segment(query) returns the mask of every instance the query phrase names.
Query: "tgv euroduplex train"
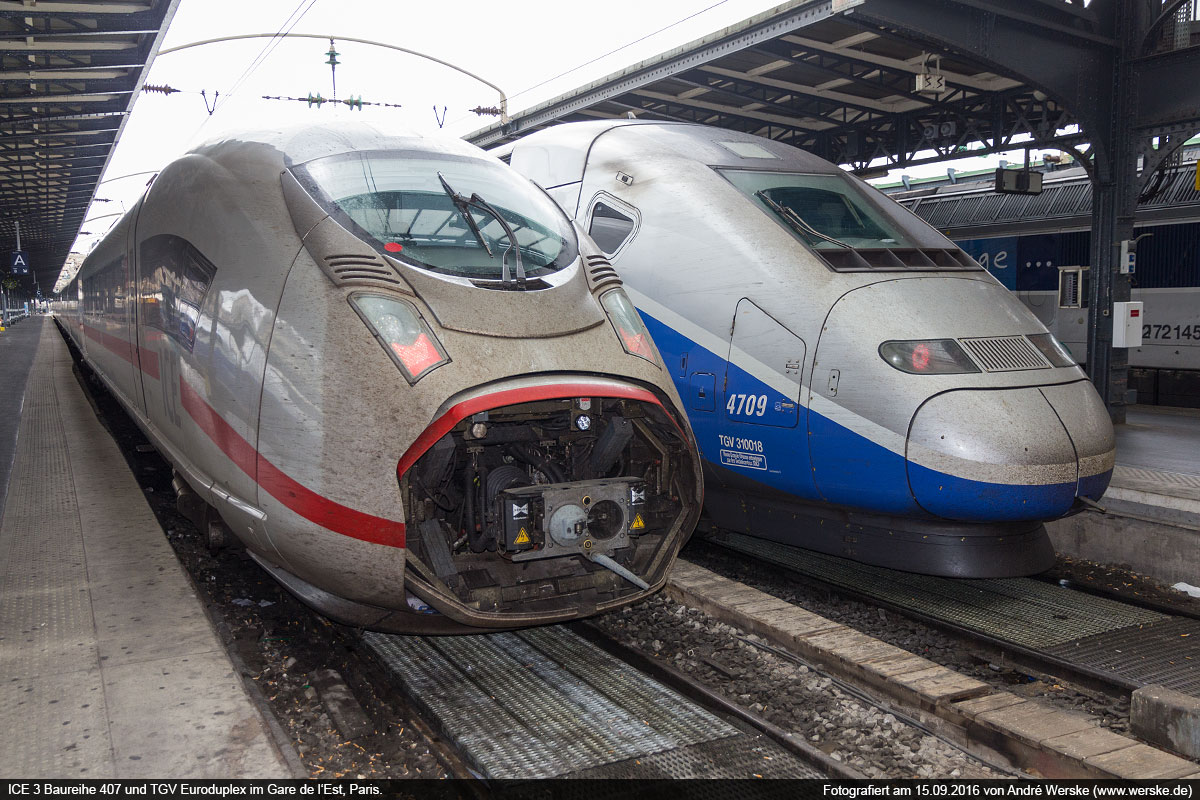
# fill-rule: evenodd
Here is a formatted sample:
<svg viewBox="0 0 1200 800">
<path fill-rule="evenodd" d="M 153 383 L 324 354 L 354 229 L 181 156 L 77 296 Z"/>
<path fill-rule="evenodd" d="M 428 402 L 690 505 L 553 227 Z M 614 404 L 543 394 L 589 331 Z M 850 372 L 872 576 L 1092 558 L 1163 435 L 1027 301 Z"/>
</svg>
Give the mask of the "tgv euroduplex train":
<svg viewBox="0 0 1200 800">
<path fill-rule="evenodd" d="M 830 163 L 779 142 L 705 126 L 621 120 L 562 124 L 530 135 L 505 148 L 501 156 L 540 185 L 591 234 L 622 275 L 688 408 L 705 466 L 707 513 L 721 527 L 885 566 L 949 576 L 1006 576 L 1036 573 L 1052 565 L 1054 555 L 1042 522 L 1072 513 L 1104 494 L 1114 462 L 1114 435 L 1106 410 L 1082 371 L 1035 317 L 961 249 L 907 211 Z"/>
<path fill-rule="evenodd" d="M 457 633 L 563 621 L 624 605 L 658 588 L 700 513 L 701 475 L 692 434 L 662 362 L 607 259 L 541 191 L 494 158 L 461 141 L 382 132 L 365 125 L 248 133 L 221 138 L 171 163 L 84 262 L 59 317 L 80 351 L 174 468 L 182 509 L 212 530 L 232 532 L 268 572 L 313 607 L 338 621 L 389 632 Z"/>
</svg>

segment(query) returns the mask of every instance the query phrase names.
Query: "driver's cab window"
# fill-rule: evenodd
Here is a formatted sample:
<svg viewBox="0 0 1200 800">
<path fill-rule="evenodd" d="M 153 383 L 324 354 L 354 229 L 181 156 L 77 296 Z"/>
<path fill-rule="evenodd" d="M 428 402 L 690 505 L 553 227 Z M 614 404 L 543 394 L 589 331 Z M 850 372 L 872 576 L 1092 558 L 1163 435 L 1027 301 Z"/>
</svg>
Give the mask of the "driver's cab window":
<svg viewBox="0 0 1200 800">
<path fill-rule="evenodd" d="M 602 197 L 593 202 L 588 233 L 604 253 L 611 256 L 617 252 L 633 234 L 637 227 L 636 212 L 617 205 L 614 201 Z"/>
</svg>

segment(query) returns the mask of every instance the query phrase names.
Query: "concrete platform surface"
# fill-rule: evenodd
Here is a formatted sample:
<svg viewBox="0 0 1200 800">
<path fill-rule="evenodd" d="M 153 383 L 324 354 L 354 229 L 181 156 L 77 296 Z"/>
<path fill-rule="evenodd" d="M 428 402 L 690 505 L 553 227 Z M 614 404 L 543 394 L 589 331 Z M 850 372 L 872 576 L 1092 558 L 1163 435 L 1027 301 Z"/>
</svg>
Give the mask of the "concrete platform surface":
<svg viewBox="0 0 1200 800">
<path fill-rule="evenodd" d="M 1046 524 L 1056 551 L 1067 556 L 1126 567 L 1168 585 L 1181 581 L 1200 586 L 1200 410 L 1135 406 L 1128 408 L 1126 424 L 1116 426 L 1117 452 L 1112 481 L 1101 502 L 1107 513 L 1087 512 Z"/>
<path fill-rule="evenodd" d="M 38 346 L 24 395 L 7 503 L 0 523 L 0 778 L 167 778 L 292 777 L 256 706 L 251 700 L 114 441 L 97 420 L 73 374 L 69 352 L 52 320 L 23 322 L 27 330 L 41 329 Z"/>
<path fill-rule="evenodd" d="M 1200 476 L 1200 409 L 1182 409 L 1151 406 L 1133 406 L 1127 409 L 1126 424 L 1116 426 L 1117 448 L 1117 464 L 1127 467 L 1140 467 L 1159 471 Z"/>
<path fill-rule="evenodd" d="M 38 344 L 43 325 L 54 325 L 48 318 L 39 316 L 31 319 L 23 319 L 6 327 L 0 334 L 0 408 L 5 413 L 0 413 L 0 515 L 3 514 L 14 454 L 22 404 L 28 376 Z"/>
</svg>

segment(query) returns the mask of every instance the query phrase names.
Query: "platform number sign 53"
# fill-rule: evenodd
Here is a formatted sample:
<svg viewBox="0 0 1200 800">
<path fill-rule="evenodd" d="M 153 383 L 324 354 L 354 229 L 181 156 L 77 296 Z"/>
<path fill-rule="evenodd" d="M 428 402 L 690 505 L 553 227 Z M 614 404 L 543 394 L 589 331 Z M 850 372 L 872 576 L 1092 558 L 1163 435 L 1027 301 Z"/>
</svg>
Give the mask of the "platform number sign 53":
<svg viewBox="0 0 1200 800">
<path fill-rule="evenodd" d="M 728 414 L 732 416 L 762 417 L 766 413 L 768 399 L 766 395 L 742 394 L 730 394 L 726 407 Z"/>
</svg>

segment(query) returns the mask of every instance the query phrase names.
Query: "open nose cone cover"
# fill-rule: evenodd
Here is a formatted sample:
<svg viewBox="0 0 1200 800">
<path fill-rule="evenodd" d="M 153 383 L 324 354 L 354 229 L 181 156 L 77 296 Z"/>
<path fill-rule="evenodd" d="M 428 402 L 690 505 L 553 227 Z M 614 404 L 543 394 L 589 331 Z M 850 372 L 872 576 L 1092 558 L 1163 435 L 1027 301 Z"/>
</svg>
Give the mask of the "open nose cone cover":
<svg viewBox="0 0 1200 800">
<path fill-rule="evenodd" d="M 968 521 L 990 521 L 1051 519 L 1066 513 L 1075 501 L 1078 467 L 1073 443 L 1048 400 L 1035 388 L 1020 389 L 951 391 L 928 400 L 917 412 L 910 427 L 906 454 L 909 485 L 917 502 L 927 511 L 943 518 Z"/>
</svg>

